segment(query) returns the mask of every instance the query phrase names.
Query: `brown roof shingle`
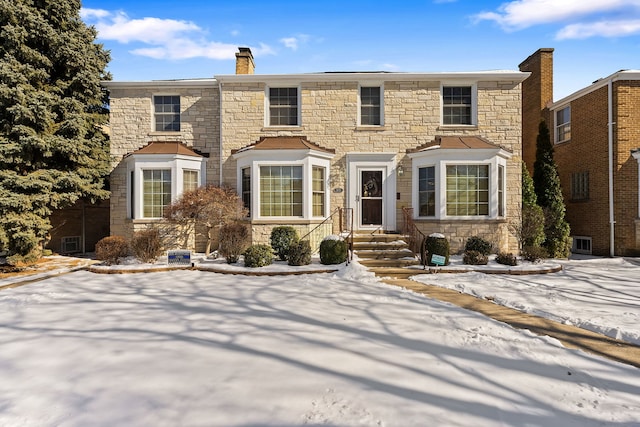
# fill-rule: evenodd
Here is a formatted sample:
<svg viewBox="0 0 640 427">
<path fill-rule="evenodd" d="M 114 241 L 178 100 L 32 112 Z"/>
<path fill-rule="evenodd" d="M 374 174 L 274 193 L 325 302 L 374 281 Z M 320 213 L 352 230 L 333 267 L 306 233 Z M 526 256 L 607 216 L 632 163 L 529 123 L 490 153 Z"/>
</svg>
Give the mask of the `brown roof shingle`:
<svg viewBox="0 0 640 427">
<path fill-rule="evenodd" d="M 262 137 L 256 142 L 239 149 L 235 149 L 230 152 L 233 154 L 248 150 L 283 150 L 304 149 L 308 149 L 335 154 L 335 149 L 329 149 L 309 141 L 305 136 L 279 136 L 275 137 Z"/>
<path fill-rule="evenodd" d="M 434 140 L 411 149 L 407 149 L 407 153 L 414 153 L 422 151 L 429 148 L 436 147 L 443 149 L 503 149 L 500 146 L 495 144 L 480 136 L 436 136 Z"/>
<path fill-rule="evenodd" d="M 179 142 L 162 142 L 154 141 L 130 154 L 171 154 L 191 156 L 198 157 L 203 157 L 202 155 L 194 151 L 194 150 Z"/>
</svg>

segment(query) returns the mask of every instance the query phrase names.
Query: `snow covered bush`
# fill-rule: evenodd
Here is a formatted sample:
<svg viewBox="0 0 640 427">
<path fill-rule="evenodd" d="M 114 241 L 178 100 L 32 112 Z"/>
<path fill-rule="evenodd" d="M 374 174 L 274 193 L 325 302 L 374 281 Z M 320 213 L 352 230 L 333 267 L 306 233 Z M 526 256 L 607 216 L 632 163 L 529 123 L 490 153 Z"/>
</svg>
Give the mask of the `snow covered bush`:
<svg viewBox="0 0 640 427">
<path fill-rule="evenodd" d="M 338 236 L 331 235 L 324 238 L 320 245 L 320 257 L 321 263 L 325 265 L 340 264 L 347 260 L 348 252 L 348 247 L 347 242 Z"/>
<path fill-rule="evenodd" d="M 117 264 L 119 259 L 128 256 L 128 246 L 126 240 L 123 236 L 119 236 L 109 236 L 102 239 L 95 244 L 95 254 L 97 259 L 103 261 L 108 265 Z"/>
<path fill-rule="evenodd" d="M 278 226 L 273 228 L 270 237 L 271 246 L 281 261 L 287 260 L 289 249 L 291 245 L 299 240 L 298 232 L 291 226 Z"/>
<path fill-rule="evenodd" d="M 303 240 L 294 243 L 290 246 L 289 250 L 288 259 L 288 265 L 294 266 L 298 266 L 307 265 L 311 263 L 311 248 L 309 240 Z"/>
<path fill-rule="evenodd" d="M 263 244 L 254 244 L 247 249 L 244 253 L 244 265 L 251 268 L 267 266 L 272 264 L 273 260 L 273 253 L 272 249 L 269 245 Z"/>
</svg>

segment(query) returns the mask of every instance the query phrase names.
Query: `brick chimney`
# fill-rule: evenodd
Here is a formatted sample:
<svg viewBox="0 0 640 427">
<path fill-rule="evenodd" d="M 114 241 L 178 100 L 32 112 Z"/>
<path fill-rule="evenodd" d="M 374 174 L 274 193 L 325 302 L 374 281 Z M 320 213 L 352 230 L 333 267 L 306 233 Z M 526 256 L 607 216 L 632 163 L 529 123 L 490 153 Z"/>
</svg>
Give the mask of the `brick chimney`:
<svg viewBox="0 0 640 427">
<path fill-rule="evenodd" d="M 549 129 L 553 129 L 553 123 L 548 108 L 548 104 L 553 101 L 553 48 L 540 48 L 526 59 L 519 65 L 519 70 L 532 73 L 522 84 L 522 127 L 523 157 L 528 169 L 532 174 L 536 153 L 536 142 L 540 120 L 545 120 Z"/>
<path fill-rule="evenodd" d="M 252 53 L 249 47 L 239 47 L 239 52 L 236 53 L 236 74 L 254 74 L 255 65 Z"/>
</svg>

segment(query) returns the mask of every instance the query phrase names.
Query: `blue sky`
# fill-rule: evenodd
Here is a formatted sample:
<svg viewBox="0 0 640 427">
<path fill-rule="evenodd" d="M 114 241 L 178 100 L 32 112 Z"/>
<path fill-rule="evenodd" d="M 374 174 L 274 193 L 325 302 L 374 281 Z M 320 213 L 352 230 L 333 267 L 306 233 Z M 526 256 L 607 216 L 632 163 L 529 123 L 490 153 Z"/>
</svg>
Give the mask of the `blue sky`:
<svg viewBox="0 0 640 427">
<path fill-rule="evenodd" d="M 99 40 L 112 54 L 109 70 L 116 81 L 198 78 L 235 73 L 235 53 L 240 45 L 251 47 L 256 60 L 256 74 L 280 74 L 331 71 L 388 71 L 411 72 L 475 71 L 502 69 L 517 70 L 518 64 L 537 49 L 543 47 L 554 47 L 555 85 L 553 97 L 557 100 L 621 69 L 640 69 L 640 0 L 533 0 L 499 1 L 460 0 L 386 1 L 200 0 L 167 1 L 84 0 L 82 13 L 83 21 L 98 28 Z"/>
</svg>

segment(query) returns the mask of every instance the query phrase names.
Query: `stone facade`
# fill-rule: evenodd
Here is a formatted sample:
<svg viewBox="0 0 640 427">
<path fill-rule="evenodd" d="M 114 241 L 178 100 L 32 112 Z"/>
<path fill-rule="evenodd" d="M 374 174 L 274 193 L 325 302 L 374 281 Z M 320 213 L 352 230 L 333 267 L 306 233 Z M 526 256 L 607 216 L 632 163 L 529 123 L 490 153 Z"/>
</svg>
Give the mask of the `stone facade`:
<svg viewBox="0 0 640 427">
<path fill-rule="evenodd" d="M 441 220 L 416 219 L 415 224 L 425 233 L 442 232 L 451 240 L 453 251 L 459 251 L 469 236 L 480 235 L 494 242 L 496 247 L 505 251 L 518 252 L 518 243 L 514 229 L 520 216 L 521 198 L 521 83 L 528 75 L 520 72 L 442 74 L 362 73 L 335 73 L 275 76 L 248 74 L 217 77 L 200 83 L 164 82 L 159 86 L 153 82 L 139 84 L 114 82 L 108 85 L 111 91 L 113 172 L 111 178 L 111 233 L 130 236 L 134 230 L 156 221 L 130 220 L 127 213 L 126 170 L 123 166 L 125 156 L 152 141 L 178 141 L 207 154 L 207 183 L 238 188 L 238 163 L 232 152 L 249 146 L 264 137 L 299 136 L 334 152 L 330 165 L 328 183 L 330 211 L 348 206 L 349 166 L 347 156 L 352 153 L 386 153 L 394 158 L 395 194 L 395 222 L 383 231 L 398 231 L 402 229 L 403 209 L 413 205 L 412 161 L 406 152 L 443 135 L 480 136 L 511 154 L 506 162 L 505 215 L 499 218 L 473 218 Z M 441 116 L 442 83 L 474 86 L 475 125 L 443 126 Z M 300 121 L 299 126 L 273 127 L 266 124 L 267 102 L 268 87 L 299 87 Z M 152 96 L 156 94 L 180 94 L 183 126 L 178 133 L 152 132 Z M 360 86 L 381 86 L 383 95 L 383 124 L 379 126 L 359 126 L 359 91 Z M 323 220 L 294 218 L 287 221 L 251 220 L 252 240 L 257 243 L 267 243 L 271 228 L 277 225 L 294 225 L 302 237 Z M 323 234 L 334 232 L 337 219 L 331 224 L 322 226 Z"/>
<path fill-rule="evenodd" d="M 640 255 L 639 214 L 638 162 L 633 158 L 631 152 L 640 147 L 640 111 L 637 106 L 640 101 L 640 72 L 628 71 L 618 72 L 552 104 L 539 104 L 531 100 L 546 99 L 548 92 L 547 86 L 553 82 L 552 51 L 539 49 L 528 61 L 546 64 L 536 69 L 527 67 L 527 71 L 533 71 L 531 82 L 540 82 L 541 87 L 525 87 L 523 94 L 525 100 L 523 110 L 524 128 L 536 126 L 541 117 L 545 118 L 545 107 L 551 107 L 546 118 L 553 139 L 554 135 L 554 112 L 569 105 L 571 110 L 571 137 L 569 141 L 556 144 L 554 156 L 558 169 L 567 211 L 567 219 L 571 227 L 571 236 L 591 239 L 591 247 L 593 255 L 604 255 L 635 256 Z M 613 216 L 615 223 L 613 231 L 610 222 L 609 181 L 609 82 L 611 82 L 611 106 L 613 129 L 611 142 L 613 159 Z M 572 190 L 572 176 L 588 172 L 588 198 L 576 198 Z M 524 158 L 535 158 L 535 139 L 533 145 L 524 143 Z M 528 108 L 527 103 L 538 105 L 543 109 L 535 112 L 535 108 Z M 614 247 L 610 248 L 612 232 L 614 236 Z"/>
</svg>

